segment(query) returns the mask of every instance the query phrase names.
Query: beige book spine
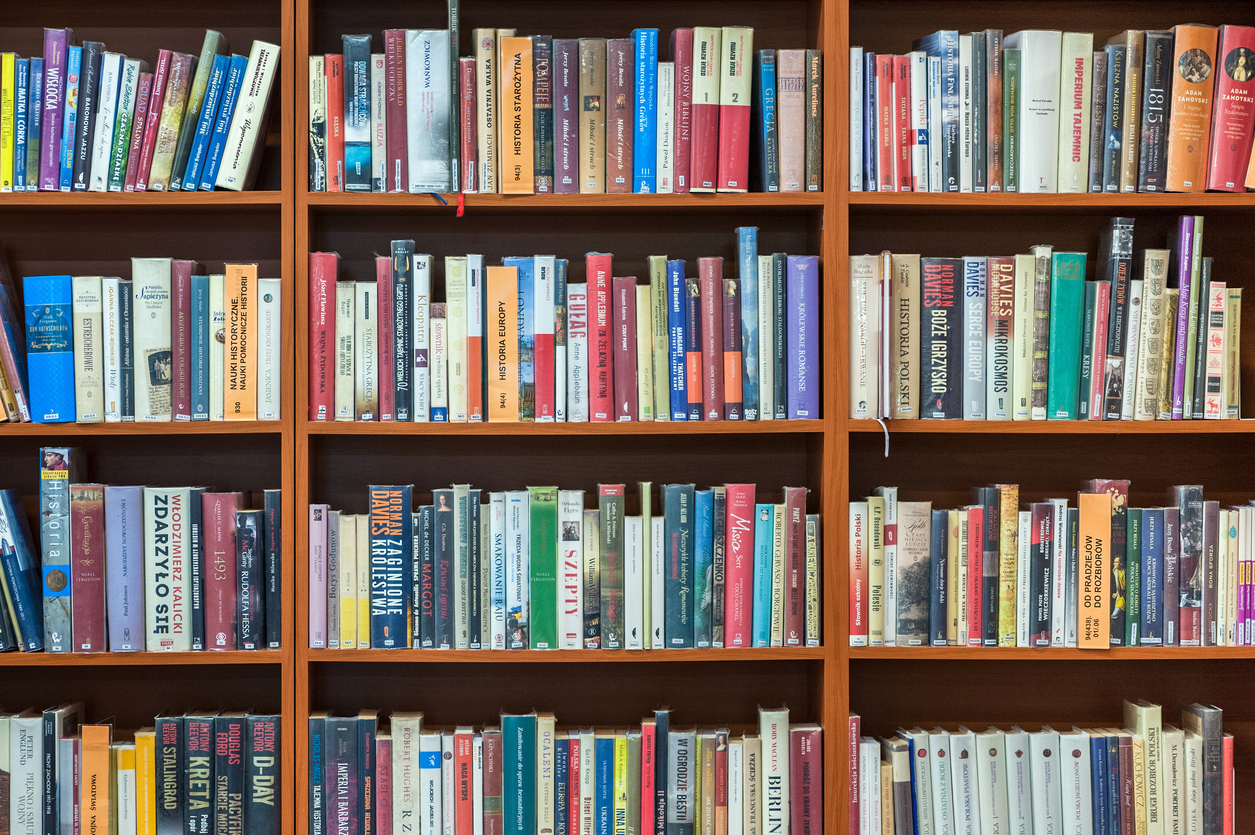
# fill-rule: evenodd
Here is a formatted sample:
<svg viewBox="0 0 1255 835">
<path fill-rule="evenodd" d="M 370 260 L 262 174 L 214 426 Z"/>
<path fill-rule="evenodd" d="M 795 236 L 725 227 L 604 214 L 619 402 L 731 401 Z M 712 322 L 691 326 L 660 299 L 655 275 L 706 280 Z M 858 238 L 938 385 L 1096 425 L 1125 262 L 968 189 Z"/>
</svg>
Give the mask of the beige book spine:
<svg viewBox="0 0 1255 835">
<path fill-rule="evenodd" d="M 103 350 L 102 327 L 103 309 L 101 276 L 77 276 L 72 279 L 74 368 L 77 423 L 95 423 L 103 421 L 104 407 L 102 356 Z"/>
<path fill-rule="evenodd" d="M 339 517 L 339 535 L 338 576 L 336 580 L 338 585 L 340 612 L 340 649 L 355 649 L 357 645 L 357 517 L 351 514 L 341 513 Z"/>
<path fill-rule="evenodd" d="M 1141 107 L 1143 92 L 1143 69 L 1145 50 L 1145 30 L 1128 30 L 1123 37 L 1126 47 L 1124 104 L 1120 175 L 1120 192 L 1125 193 L 1135 193 L 1138 189 L 1139 155 L 1141 124 Z"/>
<path fill-rule="evenodd" d="M 445 260 L 446 306 L 446 330 L 447 342 L 446 357 L 448 372 L 449 422 L 466 423 L 468 418 L 467 354 L 467 258 L 463 256 L 447 256 Z"/>
<path fill-rule="evenodd" d="M 1080 193 L 1087 192 L 1092 91 L 1093 33 L 1065 32 L 1061 40 L 1061 47 L 1059 111 L 1058 160 L 1058 191 Z M 1001 112 L 1000 102 L 996 107 Z"/>
<path fill-rule="evenodd" d="M 255 420 L 257 416 L 257 309 L 257 264 L 226 264 L 226 298 L 225 307 L 227 327 L 225 370 L 225 411 L 227 420 Z"/>
<path fill-rule="evenodd" d="M 892 256 L 892 309 L 890 316 L 893 328 L 890 344 L 892 352 L 892 373 L 891 388 L 893 395 L 891 406 L 893 419 L 914 419 L 919 417 L 920 380 L 919 338 L 920 302 L 920 255 L 896 255 Z"/>
<path fill-rule="evenodd" d="M 474 29 L 476 69 L 476 92 L 478 157 L 479 171 L 478 189 L 480 193 L 495 193 L 497 189 L 497 142 L 498 92 L 496 72 L 497 68 L 496 30 L 489 28 Z"/>
<path fill-rule="evenodd" d="M 878 391 L 880 350 L 879 326 L 880 312 L 881 259 L 876 254 L 850 257 L 850 279 L 849 330 L 850 338 L 849 417 L 856 419 L 879 417 Z"/>
<path fill-rule="evenodd" d="M 354 296 L 354 394 L 356 419 L 366 421 L 376 420 L 378 416 L 377 339 L 377 316 L 378 302 L 375 282 L 356 281 Z"/>
<path fill-rule="evenodd" d="M 133 321 L 134 333 L 133 344 L 135 375 L 135 421 L 163 422 L 171 420 L 172 343 L 171 338 L 171 287 L 172 261 L 168 258 L 133 258 L 132 263 L 134 306 Z"/>
<path fill-rule="evenodd" d="M 603 193 L 605 189 L 605 149 L 606 41 L 599 38 L 587 38 L 579 40 L 579 93 L 581 105 L 579 121 L 579 179 L 580 193 Z"/>
<path fill-rule="evenodd" d="M 1172 380 L 1173 359 L 1175 344 L 1175 326 L 1179 304 L 1179 288 L 1169 288 L 1165 294 L 1164 316 L 1165 320 L 1162 352 L 1158 385 L 1158 419 L 1165 420 L 1171 418 Z"/>
<path fill-rule="evenodd" d="M 884 546 L 885 498 L 877 496 L 868 496 L 867 501 L 867 550 L 868 572 L 868 644 L 872 646 L 885 645 L 885 617 L 896 618 L 896 613 L 885 613 L 885 596 L 886 572 Z M 777 524 L 781 522 L 777 508 Z"/>
<path fill-rule="evenodd" d="M 1136 372 L 1134 419 L 1139 420 L 1154 420 L 1158 414 L 1159 383 L 1167 325 L 1166 310 L 1167 303 L 1166 286 L 1169 250 L 1147 249 L 1144 254 L 1142 318 L 1138 342 L 1139 350 Z"/>
<path fill-rule="evenodd" d="M 638 421 L 655 421 L 654 401 L 655 383 L 652 363 L 653 355 L 653 340 L 652 335 L 653 311 L 651 286 L 639 283 L 635 288 L 636 292 L 636 349 Z"/>
<path fill-rule="evenodd" d="M 1225 342 L 1226 350 L 1224 375 L 1222 379 L 1224 411 L 1223 419 L 1240 419 L 1241 383 L 1240 337 L 1242 287 L 1228 287 L 1227 292 L 1227 308 L 1225 316 Z"/>
</svg>

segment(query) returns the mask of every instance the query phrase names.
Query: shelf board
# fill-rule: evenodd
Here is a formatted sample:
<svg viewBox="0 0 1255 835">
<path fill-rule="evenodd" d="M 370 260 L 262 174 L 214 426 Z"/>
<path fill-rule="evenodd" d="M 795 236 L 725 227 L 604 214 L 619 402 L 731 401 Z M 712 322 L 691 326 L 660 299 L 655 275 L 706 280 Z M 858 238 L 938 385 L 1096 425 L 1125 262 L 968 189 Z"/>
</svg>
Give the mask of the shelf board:
<svg viewBox="0 0 1255 835">
<path fill-rule="evenodd" d="M 67 208 L 152 208 L 156 207 L 181 209 L 256 206 L 281 206 L 285 199 L 281 191 L 246 191 L 180 192 L 99 193 L 93 192 L 17 192 L 0 195 L 0 210 L 9 207 Z"/>
<path fill-rule="evenodd" d="M 578 423 L 560 422 L 539 423 L 527 422 L 432 423 L 426 422 L 307 422 L 304 427 L 310 435 L 387 435 L 568 436 L 629 435 L 740 435 L 767 434 L 816 434 L 824 432 L 825 423 L 821 420 L 787 420 L 783 421 L 680 421 L 582 422 Z"/>
<path fill-rule="evenodd" d="M 800 648 L 690 649 L 635 651 L 570 650 L 543 651 L 402 649 L 310 650 L 307 657 L 310 662 L 351 662 L 454 663 L 564 663 L 603 664 L 642 662 L 657 663 L 685 662 L 690 663 L 744 661 L 792 661 L 823 660 L 825 652 L 821 646 Z"/>
<path fill-rule="evenodd" d="M 849 660 L 974 661 L 1126 661 L 1151 660 L 1186 660 L 1203 661 L 1233 659 L 1255 659 L 1255 647 L 1118 647 L 1105 650 L 1090 650 L 1074 648 L 956 647 L 852 647 L 848 649 Z"/>
<path fill-rule="evenodd" d="M 890 433 L 955 434 L 1175 434 L 1231 434 L 1255 432 L 1255 420 L 1161 421 L 973 421 L 951 420 L 886 420 Z M 877 420 L 850 420 L 848 424 L 850 433 L 883 433 L 883 428 Z"/>
<path fill-rule="evenodd" d="M 14 652 L 0 654 L 0 667 L 118 667 L 184 665 L 211 666 L 244 664 L 248 665 L 281 664 L 284 654 L 282 650 L 261 650 L 257 651 L 209 652 L 154 652 L 81 654 L 36 652 L 32 653 Z"/>
<path fill-rule="evenodd" d="M 283 421 L 172 421 L 168 422 L 117 422 L 88 424 L 70 423 L 0 423 L 0 438 L 7 436 L 43 436 L 181 435 L 186 436 L 256 434 L 282 434 L 284 425 Z"/>
<path fill-rule="evenodd" d="M 1204 209 L 1209 208 L 1255 208 L 1255 193 L 1130 193 L 1126 194 L 1056 193 L 905 193 L 849 192 L 847 201 L 851 207 L 872 207 L 880 209 L 918 209 L 922 208 L 1039 210 L 1043 209 L 1160 208 Z"/>
<path fill-rule="evenodd" d="M 535 210 L 562 208 L 591 209 L 698 209 L 822 207 L 825 195 L 821 192 L 777 193 L 752 192 L 748 193 L 690 194 L 553 194 L 528 195 L 474 194 L 462 195 L 467 212 L 477 208 Z M 388 209 L 402 208 L 457 209 L 458 194 L 439 195 L 447 202 L 443 205 L 434 194 L 384 193 L 313 192 L 301 195 L 312 207 Z"/>
</svg>

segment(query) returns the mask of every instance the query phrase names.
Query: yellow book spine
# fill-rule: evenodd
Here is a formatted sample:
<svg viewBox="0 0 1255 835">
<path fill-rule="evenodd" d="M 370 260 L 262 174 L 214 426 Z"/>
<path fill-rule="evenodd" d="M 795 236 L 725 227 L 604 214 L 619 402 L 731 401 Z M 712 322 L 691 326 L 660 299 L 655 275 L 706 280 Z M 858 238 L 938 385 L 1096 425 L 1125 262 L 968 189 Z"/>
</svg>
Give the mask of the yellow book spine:
<svg viewBox="0 0 1255 835">
<path fill-rule="evenodd" d="M 143 729 L 135 733 L 136 807 L 136 835 L 156 835 L 156 766 L 155 733 L 152 729 Z"/>
<path fill-rule="evenodd" d="M 501 191 L 508 194 L 532 194 L 534 190 L 533 125 L 533 79 L 532 42 L 529 37 L 506 37 L 500 39 L 502 49 L 500 96 L 504 113 L 501 125 L 503 138 L 501 152 L 502 164 Z"/>
<path fill-rule="evenodd" d="M 997 485 L 1000 497 L 999 542 L 999 577 L 998 632 L 999 646 L 1016 647 L 1018 543 L 1018 485 Z"/>
<path fill-rule="evenodd" d="M 488 365 L 489 372 L 487 413 L 490 421 L 519 421 L 518 393 L 518 286 L 517 267 L 502 267 L 488 266 L 487 273 L 488 310 L 485 336 L 490 347 Z"/>
<path fill-rule="evenodd" d="M 869 592 L 868 629 L 869 645 L 876 646 L 884 644 L 884 626 L 886 617 L 895 618 L 897 613 L 885 613 L 885 586 L 886 582 L 883 541 L 885 502 L 883 497 L 869 496 L 867 500 L 868 511 L 867 522 L 868 538 Z"/>
<path fill-rule="evenodd" d="M 357 648 L 357 634 L 356 630 L 357 618 L 357 592 L 356 588 L 357 574 L 356 560 L 357 544 L 357 517 L 349 514 L 340 513 L 339 588 L 341 612 L 340 625 L 340 648 L 345 649 Z"/>
<path fill-rule="evenodd" d="M 227 324 L 226 367 L 224 386 L 225 416 L 227 420 L 255 420 L 257 416 L 256 352 L 257 334 L 257 296 L 257 264 L 227 264 L 226 269 L 226 320 Z"/>
<path fill-rule="evenodd" d="M 628 758 L 626 733 L 620 731 L 615 733 L 614 754 L 613 797 L 613 835 L 627 835 L 627 791 L 628 771 L 627 764 Z"/>
<path fill-rule="evenodd" d="M 1134 735 L 1132 739 L 1132 752 L 1133 774 L 1135 831 L 1136 835 L 1148 835 L 1146 795 L 1145 744 L 1143 737 Z"/>
<path fill-rule="evenodd" d="M 3 52 L 0 56 L 0 192 L 12 192 L 14 184 L 14 152 L 16 89 L 16 54 Z"/>
<path fill-rule="evenodd" d="M 356 612 L 357 616 L 357 642 L 358 648 L 370 649 L 370 556 L 369 515 L 358 515 L 356 523 L 357 549 L 356 561 L 357 580 L 356 584 L 357 600 Z"/>
<path fill-rule="evenodd" d="M 1078 647 L 1105 650 L 1110 648 L 1110 596 L 1107 592 L 1109 569 L 1109 547 L 1111 532 L 1111 497 L 1108 493 L 1083 494 L 1078 495 L 1080 580 L 1078 592 Z"/>
<path fill-rule="evenodd" d="M 708 733 L 700 735 L 701 749 L 701 787 L 699 807 L 701 811 L 701 824 L 697 831 L 703 835 L 715 835 L 715 798 L 716 794 L 715 739 L 713 734 Z"/>
</svg>

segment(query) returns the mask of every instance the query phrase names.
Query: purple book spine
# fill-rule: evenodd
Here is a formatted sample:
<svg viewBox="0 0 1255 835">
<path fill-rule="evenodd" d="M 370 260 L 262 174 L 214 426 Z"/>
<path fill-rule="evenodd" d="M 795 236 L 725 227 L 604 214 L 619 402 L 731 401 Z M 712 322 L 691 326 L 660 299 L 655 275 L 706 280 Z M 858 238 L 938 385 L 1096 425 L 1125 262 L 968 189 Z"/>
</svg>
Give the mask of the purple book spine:
<svg viewBox="0 0 1255 835">
<path fill-rule="evenodd" d="M 1180 546 L 1179 509 L 1175 507 L 1164 507 L 1163 591 L 1163 646 L 1179 646 L 1179 566 Z"/>
<path fill-rule="evenodd" d="M 791 324 L 787 333 L 788 419 L 815 419 L 819 417 L 818 402 L 818 280 L 819 264 L 817 256 L 788 256 L 787 263 L 786 293 L 787 319 Z"/>
<path fill-rule="evenodd" d="M 142 486 L 105 486 L 106 565 L 109 650 L 116 652 L 139 652 L 145 650 L 144 555 L 142 505 Z"/>
<path fill-rule="evenodd" d="M 327 648 L 327 543 L 329 510 L 327 504 L 310 504 L 309 533 L 309 648 Z"/>
<path fill-rule="evenodd" d="M 573 194 L 579 191 L 577 168 L 578 162 L 578 122 L 580 110 L 578 106 L 578 40 L 553 40 L 553 65 L 552 74 L 554 91 L 555 149 L 555 194 Z"/>
<path fill-rule="evenodd" d="M 43 121 L 40 153 L 40 172 L 39 189 L 43 191 L 55 191 L 59 190 L 61 137 L 63 123 L 65 78 L 68 45 L 73 36 L 71 29 L 46 29 L 44 33 Z"/>
<path fill-rule="evenodd" d="M 1182 215 L 1179 222 L 1176 245 L 1177 269 L 1179 296 L 1174 355 L 1173 393 L 1172 402 L 1172 420 L 1182 420 L 1183 410 L 1190 300 L 1191 266 L 1193 244 L 1194 216 Z"/>
</svg>

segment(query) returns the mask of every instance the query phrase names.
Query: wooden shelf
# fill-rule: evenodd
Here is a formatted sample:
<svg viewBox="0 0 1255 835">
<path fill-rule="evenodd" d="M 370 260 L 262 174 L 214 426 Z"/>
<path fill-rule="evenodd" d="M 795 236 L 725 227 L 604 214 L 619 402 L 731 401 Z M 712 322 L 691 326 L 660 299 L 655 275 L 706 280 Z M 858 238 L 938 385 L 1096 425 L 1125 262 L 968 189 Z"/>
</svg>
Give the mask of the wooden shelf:
<svg viewBox="0 0 1255 835">
<path fill-rule="evenodd" d="M 690 649 L 630 651 L 597 650 L 511 651 L 507 650 L 359 649 L 308 650 L 309 662 L 334 663 L 397 662 L 423 664 L 468 663 L 510 664 L 555 663 L 584 664 L 655 663 L 710 663 L 756 661 L 803 661 L 824 659 L 823 647 L 801 648 Z"/>
<path fill-rule="evenodd" d="M 1235 434 L 1255 432 L 1255 420 L 1126 421 L 985 421 L 940 420 L 885 420 L 891 434 L 1035 434 L 1062 435 L 1179 434 L 1184 435 L 1207 434 Z M 848 424 L 850 433 L 883 433 L 884 429 L 877 420 L 850 420 Z"/>
<path fill-rule="evenodd" d="M 1207 193 L 1197 194 L 1163 193 L 1094 194 L 1088 193 L 904 193 L 850 192 L 846 195 L 849 206 L 900 209 L 939 208 L 956 209 L 1009 209 L 1018 211 L 1114 208 L 1147 209 L 1186 209 L 1194 211 L 1229 208 L 1255 208 L 1255 193 Z"/>
<path fill-rule="evenodd" d="M 63 192 L 6 193 L 0 196 L 0 211 L 10 207 L 59 208 L 150 208 L 202 209 L 279 206 L 285 203 L 285 194 L 280 191 L 245 191 L 181 192 L 145 192 L 129 193 Z"/>
<path fill-rule="evenodd" d="M 76 423 L 0 423 L 0 438 L 7 436 L 129 436 L 162 435 L 186 436 L 209 435 L 282 434 L 285 430 L 285 423 L 281 421 L 172 421 L 168 422 L 141 422 L 80 424 Z"/>
<path fill-rule="evenodd" d="M 186 665 L 204 666 L 281 664 L 285 656 L 284 650 L 259 650 L 255 651 L 214 652 L 155 652 L 82 654 L 37 652 L 33 653 L 12 652 L 0 654 L 0 667 L 140 667 Z"/>
<path fill-rule="evenodd" d="M 551 194 L 529 195 L 463 194 L 464 207 L 468 212 L 478 208 L 542 211 L 548 209 L 639 209 L 709 210 L 745 208 L 786 209 L 824 206 L 825 198 L 823 192 L 779 193 L 749 193 L 685 194 Z M 311 207 L 390 209 L 404 208 L 457 210 L 458 194 L 442 194 L 443 203 L 433 194 L 384 193 L 308 192 L 301 196 Z"/>
<path fill-rule="evenodd" d="M 823 420 L 787 420 L 783 421 L 694 421 L 547 423 L 498 422 L 474 423 L 386 422 L 306 422 L 305 429 L 311 435 L 400 435 L 441 436 L 548 436 L 695 435 L 819 434 L 826 430 Z"/>
<path fill-rule="evenodd" d="M 1088 661 L 1098 662 L 1161 660 L 1177 660 L 1202 661 L 1224 659 L 1255 659 L 1255 647 L 1118 647 L 1105 650 L 1090 650 L 1074 648 L 995 648 L 957 647 L 850 647 L 847 654 L 851 661 L 865 660 L 978 662 L 983 661 Z"/>
</svg>

